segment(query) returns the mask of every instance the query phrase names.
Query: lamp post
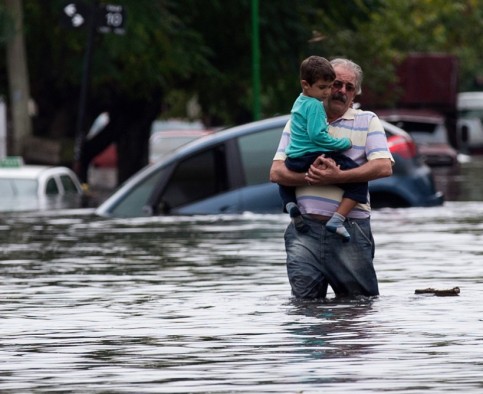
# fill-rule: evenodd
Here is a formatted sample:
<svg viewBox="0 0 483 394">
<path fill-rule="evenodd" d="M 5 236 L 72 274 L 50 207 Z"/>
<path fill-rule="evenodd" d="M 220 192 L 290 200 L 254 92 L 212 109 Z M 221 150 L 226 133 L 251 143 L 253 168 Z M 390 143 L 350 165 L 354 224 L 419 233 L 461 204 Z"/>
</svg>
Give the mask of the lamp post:
<svg viewBox="0 0 483 394">
<path fill-rule="evenodd" d="M 252 18 L 252 87 L 253 101 L 252 105 L 253 115 L 254 120 L 259 120 L 261 111 L 260 100 L 260 59 L 259 36 L 259 0 L 252 0 L 251 4 Z"/>
</svg>

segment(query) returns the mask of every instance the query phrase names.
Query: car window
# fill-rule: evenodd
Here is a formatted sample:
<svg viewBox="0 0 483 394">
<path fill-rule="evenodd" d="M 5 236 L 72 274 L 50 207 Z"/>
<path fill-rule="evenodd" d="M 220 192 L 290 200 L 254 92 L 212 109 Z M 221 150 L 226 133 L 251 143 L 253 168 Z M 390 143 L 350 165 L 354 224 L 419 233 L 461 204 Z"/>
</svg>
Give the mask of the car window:
<svg viewBox="0 0 483 394">
<path fill-rule="evenodd" d="M 412 121 L 398 121 L 394 123 L 394 124 L 399 127 L 408 132 L 413 133 L 433 133 L 436 129 L 437 124 L 433 123 L 422 122 Z"/>
<path fill-rule="evenodd" d="M 49 195 L 54 195 L 59 194 L 59 190 L 56 182 L 54 178 L 49 178 L 46 184 L 46 194 Z"/>
<path fill-rule="evenodd" d="M 483 110 L 477 109 L 464 109 L 458 111 L 458 116 L 462 118 L 466 118 L 470 119 L 474 118 L 478 118 L 481 120 L 483 120 Z"/>
<path fill-rule="evenodd" d="M 119 217 L 125 217 L 146 216 L 147 213 L 143 210 L 153 190 L 159 182 L 159 179 L 164 177 L 165 170 L 164 168 L 149 175 L 134 187 L 118 202 L 114 206 L 112 210 L 112 215 Z"/>
<path fill-rule="evenodd" d="M 408 132 L 409 132 L 414 139 L 418 144 L 424 144 L 447 143 L 448 138 L 446 129 L 444 124 L 439 123 L 435 123 L 415 121 L 410 121 L 403 120 L 392 123 Z"/>
<path fill-rule="evenodd" d="M 217 194 L 224 191 L 228 190 L 228 181 L 226 171 L 226 166 L 225 151 L 223 145 L 219 145 L 211 149 L 185 159 L 178 164 L 169 180 L 160 200 L 158 208 L 158 212 L 166 212 L 173 208 L 179 207 Z"/>
<path fill-rule="evenodd" d="M 272 128 L 265 131 L 245 136 L 239 138 L 239 145 L 242 162 L 244 168 L 247 185 L 254 185 L 268 182 L 270 168 L 283 131 L 283 127 Z"/>
<path fill-rule="evenodd" d="M 74 182 L 70 176 L 66 174 L 60 176 L 60 180 L 64 189 L 64 192 L 67 194 L 78 193 L 78 190 Z"/>
</svg>

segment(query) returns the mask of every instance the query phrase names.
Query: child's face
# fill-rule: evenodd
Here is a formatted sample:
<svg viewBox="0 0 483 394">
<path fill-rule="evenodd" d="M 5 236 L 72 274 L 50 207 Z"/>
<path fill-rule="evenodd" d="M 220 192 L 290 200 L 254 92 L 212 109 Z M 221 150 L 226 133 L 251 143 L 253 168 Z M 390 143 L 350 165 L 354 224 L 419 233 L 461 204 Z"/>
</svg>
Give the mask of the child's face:
<svg viewBox="0 0 483 394">
<path fill-rule="evenodd" d="M 315 98 L 321 101 L 325 100 L 330 96 L 332 89 L 332 82 L 326 81 L 321 79 L 310 85 L 304 80 L 301 82 L 304 95 Z"/>
</svg>

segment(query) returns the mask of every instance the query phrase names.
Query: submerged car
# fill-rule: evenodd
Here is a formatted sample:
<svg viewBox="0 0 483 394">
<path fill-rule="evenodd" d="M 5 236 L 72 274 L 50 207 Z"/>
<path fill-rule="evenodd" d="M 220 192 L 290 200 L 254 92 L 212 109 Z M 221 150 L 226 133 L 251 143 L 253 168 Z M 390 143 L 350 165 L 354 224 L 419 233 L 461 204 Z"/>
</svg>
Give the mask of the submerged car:
<svg viewBox="0 0 483 394">
<path fill-rule="evenodd" d="M 77 177 L 73 171 L 66 167 L 58 166 L 23 165 L 22 161 L 17 161 L 13 165 L 11 161 L 6 165 L 0 163 L 0 212 L 27 211 L 39 211 L 55 209 L 61 209 L 80 208 L 82 204 L 83 191 L 80 183 Z"/>
<path fill-rule="evenodd" d="M 253 212 L 258 213 L 280 213 L 282 205 L 277 185 L 269 182 L 269 170 L 283 130 L 290 116 L 280 116 L 227 129 L 196 140 L 180 148 L 156 163 L 152 164 L 136 174 L 125 183 L 109 198 L 97 208 L 96 213 L 104 217 L 131 217 L 176 214 L 212 214 Z M 369 182 L 372 207 L 403 207 L 439 205 L 443 203 L 443 194 L 435 190 L 431 169 L 419 158 L 414 142 L 406 132 L 388 123 L 384 122 L 390 148 L 395 160 L 392 176 Z"/>
<path fill-rule="evenodd" d="M 445 124 L 445 118 L 440 114 L 434 111 L 424 110 L 416 110 L 401 109 L 397 110 L 390 110 L 376 111 L 379 117 L 407 131 L 413 138 L 424 161 L 430 166 L 454 166 L 458 164 L 458 152 L 450 145 L 449 141 L 447 128 Z"/>
</svg>

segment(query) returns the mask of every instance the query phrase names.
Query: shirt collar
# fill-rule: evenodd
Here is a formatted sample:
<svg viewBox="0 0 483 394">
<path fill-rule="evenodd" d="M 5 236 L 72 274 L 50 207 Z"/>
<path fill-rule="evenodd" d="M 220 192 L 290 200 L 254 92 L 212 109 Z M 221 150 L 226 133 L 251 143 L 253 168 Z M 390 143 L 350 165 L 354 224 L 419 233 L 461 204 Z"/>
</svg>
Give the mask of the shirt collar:
<svg viewBox="0 0 483 394">
<path fill-rule="evenodd" d="M 340 120 L 351 120 L 355 119 L 355 116 L 358 110 L 357 110 L 353 108 L 348 108 L 346 112 L 341 116 L 334 121 L 332 123 L 336 122 Z"/>
</svg>

